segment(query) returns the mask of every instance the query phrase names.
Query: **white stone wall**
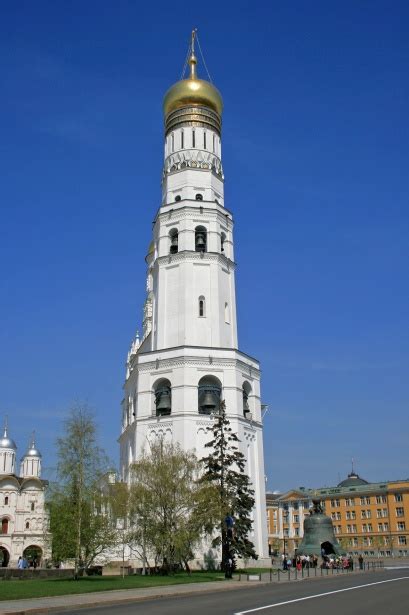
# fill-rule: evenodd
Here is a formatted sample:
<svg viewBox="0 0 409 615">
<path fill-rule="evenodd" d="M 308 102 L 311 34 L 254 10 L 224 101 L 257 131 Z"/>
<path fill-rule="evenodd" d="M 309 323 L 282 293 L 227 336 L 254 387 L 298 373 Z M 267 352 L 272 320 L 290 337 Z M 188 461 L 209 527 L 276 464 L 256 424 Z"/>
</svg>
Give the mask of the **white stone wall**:
<svg viewBox="0 0 409 615">
<path fill-rule="evenodd" d="M 1 475 L 0 480 L 0 521 L 7 517 L 8 523 L 8 530 L 6 534 L 0 533 L 0 546 L 7 550 L 10 558 L 8 567 L 15 567 L 19 558 L 28 546 L 39 546 L 43 552 L 43 560 L 51 557 L 51 537 L 48 531 L 49 517 L 45 507 L 45 487 L 43 482 L 36 478 L 18 479 L 14 476 Z"/>
</svg>

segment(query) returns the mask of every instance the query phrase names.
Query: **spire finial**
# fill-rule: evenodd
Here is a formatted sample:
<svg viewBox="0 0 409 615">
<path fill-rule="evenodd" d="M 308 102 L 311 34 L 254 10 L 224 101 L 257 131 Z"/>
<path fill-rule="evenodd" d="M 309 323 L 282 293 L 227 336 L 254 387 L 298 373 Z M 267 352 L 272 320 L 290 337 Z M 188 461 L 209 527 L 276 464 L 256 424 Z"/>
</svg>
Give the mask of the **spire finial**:
<svg viewBox="0 0 409 615">
<path fill-rule="evenodd" d="M 352 474 L 354 474 L 354 459 L 352 456 L 351 460 Z"/>
<path fill-rule="evenodd" d="M 35 430 L 33 430 L 31 436 L 30 444 L 30 448 L 34 449 L 35 447 Z"/>
<path fill-rule="evenodd" d="M 8 437 L 8 417 L 9 416 L 5 415 L 4 424 L 4 433 L 3 437 L 6 438 Z"/>
<path fill-rule="evenodd" d="M 191 54 L 189 60 L 189 62 L 191 69 L 190 79 L 196 79 L 197 77 L 196 71 L 197 59 L 195 55 L 195 40 L 197 31 L 197 27 L 192 30 L 191 39 Z"/>
</svg>

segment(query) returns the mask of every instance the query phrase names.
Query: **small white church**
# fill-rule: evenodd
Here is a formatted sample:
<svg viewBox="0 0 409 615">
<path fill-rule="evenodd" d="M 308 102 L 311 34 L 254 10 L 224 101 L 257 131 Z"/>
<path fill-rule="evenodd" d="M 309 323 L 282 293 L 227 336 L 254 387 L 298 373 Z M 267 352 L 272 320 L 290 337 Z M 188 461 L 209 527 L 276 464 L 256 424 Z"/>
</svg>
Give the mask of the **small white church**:
<svg viewBox="0 0 409 615">
<path fill-rule="evenodd" d="M 9 437 L 7 422 L 4 427 L 3 436 L 0 441 L 0 567 L 16 567 L 20 556 L 24 556 L 30 564 L 38 566 L 44 565 L 45 560 L 51 557 L 51 535 L 49 531 L 49 517 L 45 507 L 45 492 L 49 482 L 41 479 L 41 454 L 35 444 L 34 435 L 31 439 L 29 446 L 21 461 L 19 476 L 17 472 L 17 447 L 13 439 Z"/>
</svg>

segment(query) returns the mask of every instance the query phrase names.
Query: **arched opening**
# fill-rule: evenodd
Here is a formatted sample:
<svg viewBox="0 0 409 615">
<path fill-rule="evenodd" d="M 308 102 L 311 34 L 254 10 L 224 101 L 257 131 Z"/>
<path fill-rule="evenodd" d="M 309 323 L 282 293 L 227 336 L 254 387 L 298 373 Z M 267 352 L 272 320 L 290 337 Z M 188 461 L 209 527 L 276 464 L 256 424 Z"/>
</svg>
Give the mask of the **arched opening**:
<svg viewBox="0 0 409 615">
<path fill-rule="evenodd" d="M 198 388 L 198 408 L 199 414 L 211 414 L 219 412 L 222 388 L 220 381 L 216 377 L 209 375 L 210 376 L 205 376 L 199 381 Z"/>
<path fill-rule="evenodd" d="M 205 317 L 206 314 L 205 309 L 205 300 L 204 296 L 200 296 L 198 302 L 198 313 L 199 317 Z"/>
<path fill-rule="evenodd" d="M 196 146 L 196 140 L 195 129 L 192 129 L 192 148 L 195 148 Z"/>
<path fill-rule="evenodd" d="M 171 414 L 171 384 L 169 380 L 165 379 L 160 379 L 154 386 L 154 391 L 156 410 L 156 416 L 163 416 Z"/>
<path fill-rule="evenodd" d="M 198 193 L 195 195 L 195 199 L 198 201 L 203 201 L 203 195 L 199 193 Z"/>
<path fill-rule="evenodd" d="M 39 546 L 35 545 L 30 545 L 23 551 L 23 555 L 27 560 L 29 564 L 29 567 L 38 568 L 36 567 L 40 566 L 43 555 L 43 551 Z"/>
<path fill-rule="evenodd" d="M 251 410 L 250 411 L 249 401 L 249 397 L 251 393 L 251 385 L 246 381 L 245 381 L 242 386 L 242 391 L 243 411 L 243 415 L 247 418 L 249 414 Z"/>
<path fill-rule="evenodd" d="M 204 149 L 207 149 L 207 145 L 206 130 L 204 130 L 203 135 L 203 141 Z"/>
<path fill-rule="evenodd" d="M 181 149 L 184 149 L 184 132 L 185 131 L 181 130 Z"/>
<path fill-rule="evenodd" d="M 170 254 L 174 254 L 178 252 L 178 230 L 174 228 L 169 232 L 170 242 Z"/>
<path fill-rule="evenodd" d="M 33 502 L 31 502 L 31 511 L 34 511 L 35 509 L 35 503 Z"/>
<path fill-rule="evenodd" d="M 195 228 L 195 251 L 198 252 L 206 252 L 207 250 L 207 233 L 206 228 L 202 226 L 199 226 Z"/>
<path fill-rule="evenodd" d="M 172 133 L 171 136 L 171 151 L 173 154 L 175 146 L 174 133 Z"/>
<path fill-rule="evenodd" d="M 334 548 L 331 542 L 327 541 L 326 541 L 321 544 L 321 553 L 325 555 L 330 555 L 335 553 Z"/>
<path fill-rule="evenodd" d="M 223 232 L 222 232 L 220 237 L 221 243 L 221 252 L 224 252 L 225 250 L 224 246 L 225 244 L 226 238 L 226 234 Z"/>
<path fill-rule="evenodd" d="M 4 534 L 8 534 L 9 526 L 9 522 L 8 518 L 3 518 L 1 522 L 1 533 Z"/>
<path fill-rule="evenodd" d="M 25 529 L 29 529 L 30 528 L 30 524 L 28 520 L 25 524 Z"/>
<path fill-rule="evenodd" d="M 4 504 L 6 507 L 9 503 L 9 497 L 7 496 L 5 496 L 4 500 Z"/>
<path fill-rule="evenodd" d="M 5 547 L 1 546 L 0 547 L 0 567 L 2 567 L 4 568 L 8 566 L 10 556 L 8 551 Z"/>
</svg>

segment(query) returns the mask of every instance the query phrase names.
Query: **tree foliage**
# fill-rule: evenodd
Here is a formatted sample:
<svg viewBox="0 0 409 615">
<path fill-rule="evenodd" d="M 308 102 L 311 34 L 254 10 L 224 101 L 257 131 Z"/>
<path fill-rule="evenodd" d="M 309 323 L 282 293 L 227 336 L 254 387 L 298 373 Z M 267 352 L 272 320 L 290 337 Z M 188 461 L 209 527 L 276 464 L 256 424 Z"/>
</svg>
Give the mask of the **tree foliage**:
<svg viewBox="0 0 409 615">
<path fill-rule="evenodd" d="M 168 566 L 172 570 L 174 563 L 183 563 L 189 571 L 189 562 L 194 556 L 194 550 L 206 533 L 211 531 L 214 521 L 212 517 L 214 510 L 211 504 L 214 498 L 212 485 L 199 482 L 199 462 L 193 453 L 184 451 L 177 445 L 165 443 L 162 439 L 150 443 L 150 448 L 132 465 L 132 482 L 130 488 L 129 514 L 133 541 L 146 564 L 151 556 L 157 564 Z"/>
<path fill-rule="evenodd" d="M 53 535 L 53 558 L 58 561 L 70 558 L 75 559 L 75 576 L 77 576 L 80 565 L 88 567 L 96 557 L 110 547 L 115 545 L 118 537 L 112 519 L 111 511 L 113 499 L 107 475 L 108 463 L 106 455 L 98 445 L 95 420 L 89 406 L 78 404 L 73 407 L 64 423 L 64 434 L 57 439 L 57 455 L 58 459 L 56 484 L 52 487 L 49 500 L 50 516 L 50 528 Z"/>
<path fill-rule="evenodd" d="M 215 418 L 213 425 L 208 428 L 211 434 L 211 439 L 205 446 L 210 449 L 209 455 L 201 460 L 204 465 L 204 471 L 201 482 L 212 486 L 216 489 L 217 497 L 217 524 L 213 527 L 218 532 L 213 541 L 213 547 L 222 546 L 222 566 L 229 557 L 258 558 L 254 546 L 248 537 L 252 527 L 251 512 L 255 504 L 254 493 L 248 476 L 245 470 L 245 458 L 238 448 L 239 438 L 233 431 L 226 415 L 225 403 L 223 400 L 220 404 L 220 412 Z M 234 526 L 230 532 L 226 521 L 231 516 Z"/>
</svg>

